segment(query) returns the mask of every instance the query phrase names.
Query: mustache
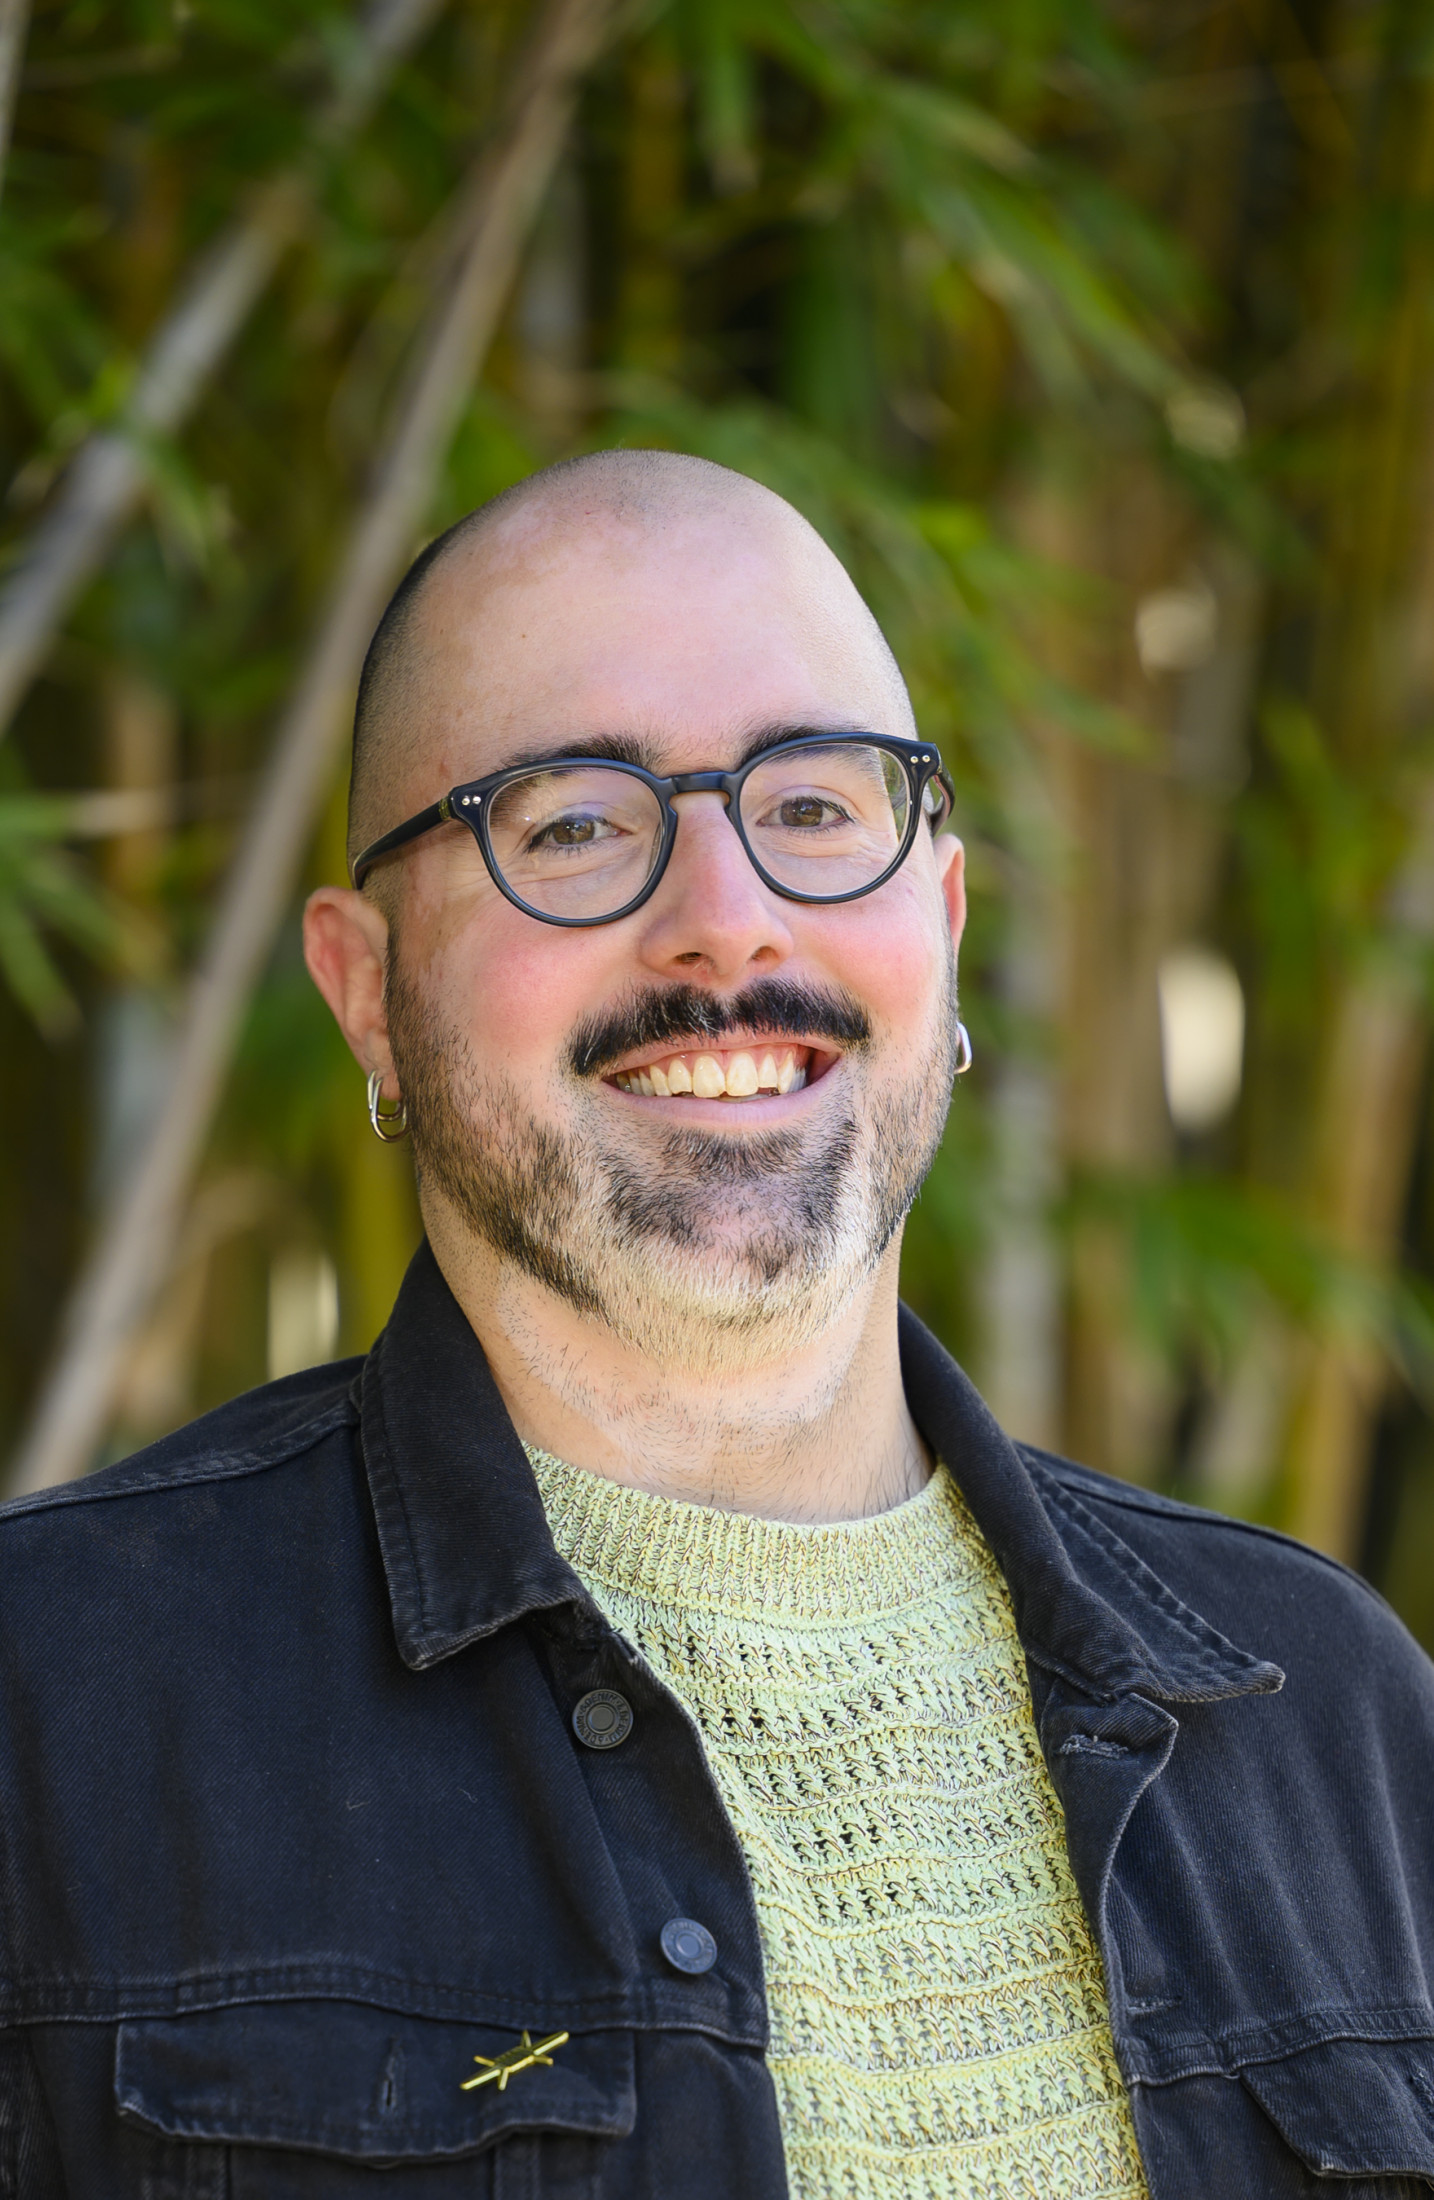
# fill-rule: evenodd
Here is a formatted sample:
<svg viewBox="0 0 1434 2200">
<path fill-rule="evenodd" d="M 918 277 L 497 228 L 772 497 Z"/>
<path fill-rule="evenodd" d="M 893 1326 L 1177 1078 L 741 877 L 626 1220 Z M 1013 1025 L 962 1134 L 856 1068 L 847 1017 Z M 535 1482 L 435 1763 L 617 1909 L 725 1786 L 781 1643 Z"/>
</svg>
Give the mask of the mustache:
<svg viewBox="0 0 1434 2200">
<path fill-rule="evenodd" d="M 634 994 L 610 1011 L 586 1019 L 575 1028 L 566 1051 L 567 1068 L 578 1077 L 600 1076 L 631 1052 L 654 1045 L 671 1044 L 676 1050 L 692 1043 L 719 1044 L 734 1032 L 770 1039 L 825 1039 L 855 1052 L 868 1046 L 871 1035 L 870 1018 L 855 997 L 839 989 L 822 989 L 776 978 L 758 981 L 735 995 L 720 997 L 688 985 Z"/>
</svg>

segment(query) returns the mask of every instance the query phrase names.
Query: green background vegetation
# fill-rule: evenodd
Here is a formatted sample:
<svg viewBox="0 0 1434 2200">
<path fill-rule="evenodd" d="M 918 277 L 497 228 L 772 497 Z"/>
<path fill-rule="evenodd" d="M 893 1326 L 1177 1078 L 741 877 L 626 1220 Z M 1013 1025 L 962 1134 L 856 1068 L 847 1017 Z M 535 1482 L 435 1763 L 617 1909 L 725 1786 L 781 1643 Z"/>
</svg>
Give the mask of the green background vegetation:
<svg viewBox="0 0 1434 2200">
<path fill-rule="evenodd" d="M 1434 1205 L 1427 1045 L 1434 910 L 1434 7 L 1426 0 L 677 0 L 628 9 L 590 78 L 496 340 L 452 446 L 425 534 L 548 459 L 622 441 L 691 449 L 751 472 L 794 500 L 848 562 L 897 648 L 925 731 L 954 769 L 975 894 L 962 994 L 978 1057 L 907 1239 L 907 1293 L 981 1378 L 1012 1427 L 1122 1474 L 1282 1524 L 1363 1566 L 1434 1643 Z M 0 556 L 17 564 L 86 436 L 115 417 L 187 267 L 266 176 L 299 162 L 314 179 L 310 214 L 183 433 L 148 447 L 145 507 L 74 607 L 0 754 L 0 1435 L 18 1441 L 83 1250 L 160 1090 L 181 989 L 410 357 L 444 247 L 446 206 L 483 144 L 534 9 L 505 0 L 450 0 L 350 145 L 316 143 L 310 116 L 355 32 L 347 9 L 288 0 L 38 0 L 30 22 L 0 216 Z M 337 1274 L 339 1347 L 362 1350 L 381 1324 L 417 1229 L 406 1159 L 371 1140 L 359 1077 L 304 977 L 291 918 L 252 1009 L 167 1287 L 131 1358 L 107 1456 L 266 1376 L 280 1275 Z M 1162 1086 L 1157 974 L 1190 945 L 1217 952 L 1240 976 L 1247 1021 L 1239 1104 L 1202 1131 L 1176 1131 Z M 336 783 L 308 862 L 309 883 L 341 875 L 342 790 Z M 114 831 L 98 794 L 155 798 Z"/>
</svg>

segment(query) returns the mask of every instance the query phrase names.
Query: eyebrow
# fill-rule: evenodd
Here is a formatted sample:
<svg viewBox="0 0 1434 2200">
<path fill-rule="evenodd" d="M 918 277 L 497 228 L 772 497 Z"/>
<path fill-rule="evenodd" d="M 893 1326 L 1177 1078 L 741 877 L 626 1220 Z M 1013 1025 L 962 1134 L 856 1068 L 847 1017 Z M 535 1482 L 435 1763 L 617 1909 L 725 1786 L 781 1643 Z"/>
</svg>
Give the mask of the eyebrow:
<svg viewBox="0 0 1434 2200">
<path fill-rule="evenodd" d="M 634 764 L 664 778 L 657 759 L 659 745 L 651 738 L 619 733 L 580 738 L 562 744 L 548 745 L 514 754 L 501 769 L 522 768 L 539 769 L 566 759 L 579 758 Z M 824 734 L 836 738 L 872 730 L 865 727 L 821 727 L 802 722 L 774 722 L 759 729 L 747 738 L 730 769 L 739 770 L 754 757 L 789 740 Z"/>
</svg>

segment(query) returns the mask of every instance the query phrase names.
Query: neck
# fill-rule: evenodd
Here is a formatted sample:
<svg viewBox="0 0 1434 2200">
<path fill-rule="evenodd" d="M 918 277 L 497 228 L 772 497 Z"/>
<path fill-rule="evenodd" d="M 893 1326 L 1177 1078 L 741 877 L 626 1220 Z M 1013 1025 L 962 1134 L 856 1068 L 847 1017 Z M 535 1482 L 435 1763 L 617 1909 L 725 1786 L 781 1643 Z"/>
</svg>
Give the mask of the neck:
<svg viewBox="0 0 1434 2200">
<path fill-rule="evenodd" d="M 793 1522 L 830 1522 L 879 1514 L 918 1492 L 930 1476 L 930 1461 L 906 1406 L 897 1355 L 897 1239 L 874 1272 L 817 1333 L 786 1344 L 774 1335 L 737 1354 L 697 1352 L 691 1365 L 659 1364 L 449 1225 L 447 1216 L 428 1214 L 429 1235 L 441 1268 L 476 1333 L 520 1438 L 569 1462 L 656 1495 Z"/>
</svg>

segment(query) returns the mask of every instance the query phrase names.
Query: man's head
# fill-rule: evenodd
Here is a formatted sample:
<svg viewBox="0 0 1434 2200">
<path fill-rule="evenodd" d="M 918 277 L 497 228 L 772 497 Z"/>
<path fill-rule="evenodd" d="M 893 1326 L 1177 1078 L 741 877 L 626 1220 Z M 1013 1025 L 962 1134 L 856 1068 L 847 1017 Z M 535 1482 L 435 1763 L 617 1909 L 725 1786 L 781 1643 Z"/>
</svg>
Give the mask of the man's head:
<svg viewBox="0 0 1434 2200">
<path fill-rule="evenodd" d="M 447 823 L 378 863 L 360 895 L 326 888 L 309 905 L 309 963 L 364 1068 L 384 1071 L 407 1105 L 428 1228 L 442 1256 L 507 1266 L 662 1358 L 708 1345 L 820 1326 L 884 1256 L 930 1161 L 948 1101 L 955 1032 L 954 951 L 962 915 L 959 844 L 921 830 L 904 866 L 867 898 L 818 908 L 782 898 L 753 870 L 718 793 L 679 794 L 672 860 L 650 900 L 618 921 L 575 930 L 540 922 L 503 899 L 465 826 Z M 845 572 L 811 528 L 780 498 L 729 470 L 665 452 L 609 452 L 548 470 L 471 516 L 426 552 L 397 594 L 372 644 L 360 694 L 351 803 L 350 854 L 462 783 L 541 754 L 618 754 L 661 775 L 734 766 L 757 745 L 816 730 L 912 736 L 910 705 L 889 648 Z M 723 1097 L 702 1097 L 715 1065 L 730 1074 Z M 681 1089 L 701 1054 L 710 1057 L 691 1094 Z"/>
</svg>

